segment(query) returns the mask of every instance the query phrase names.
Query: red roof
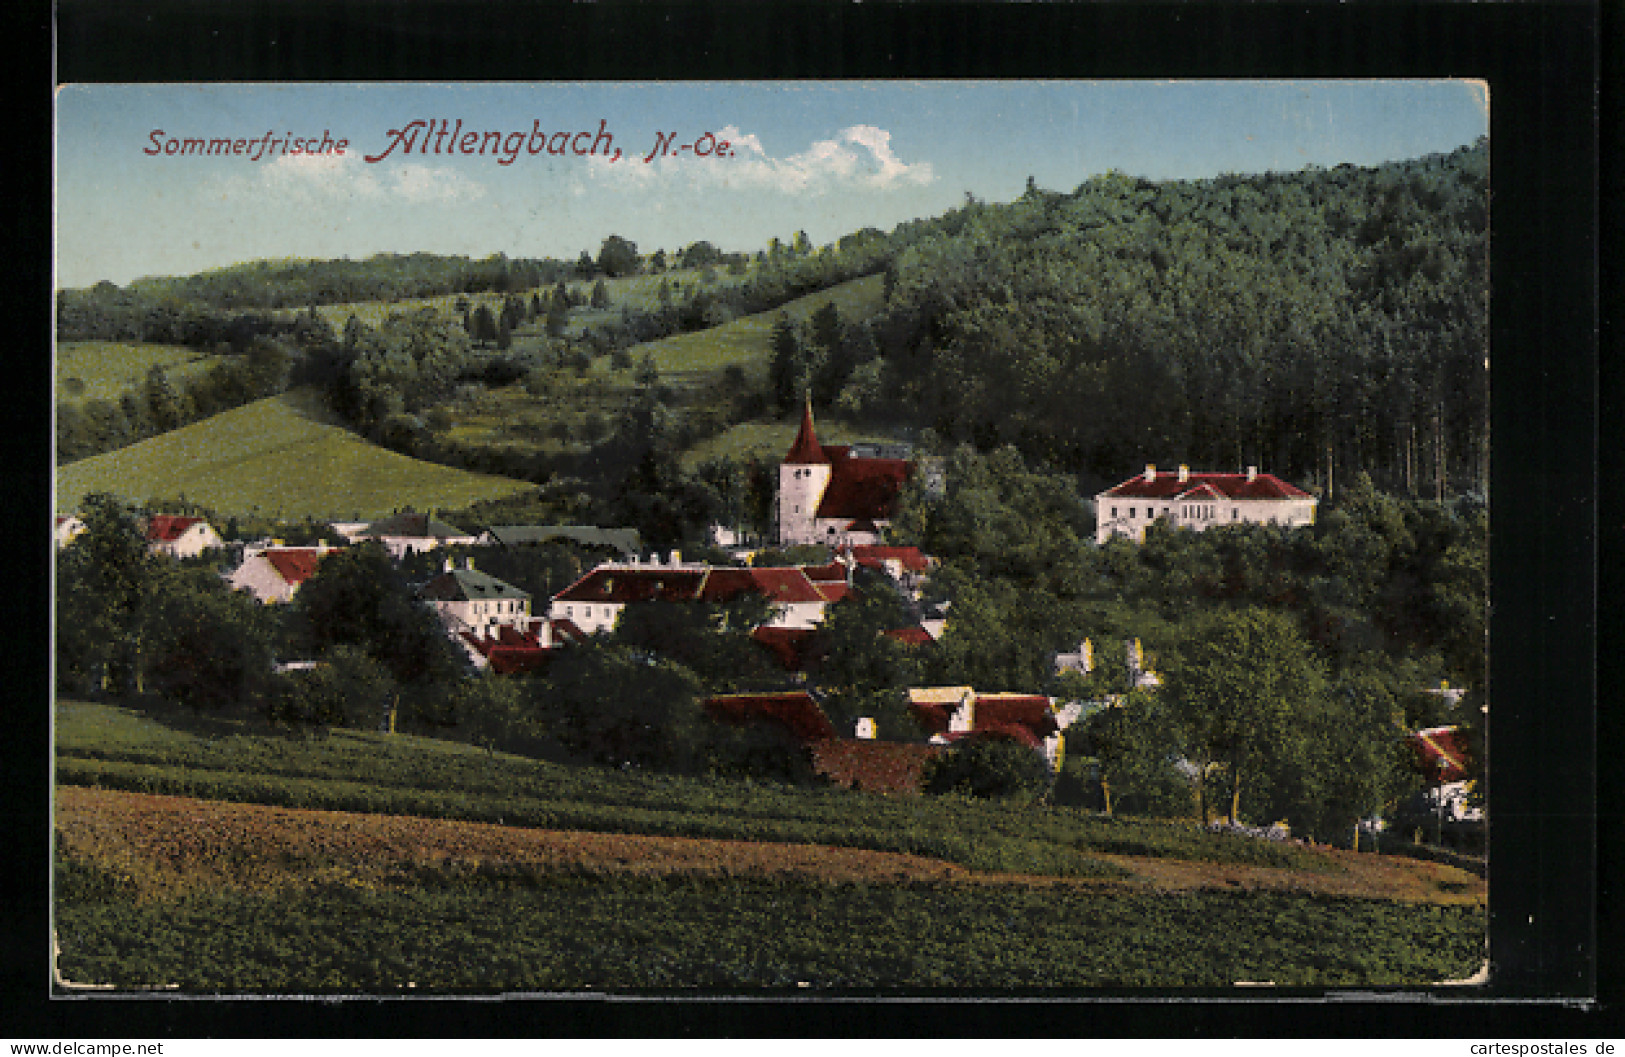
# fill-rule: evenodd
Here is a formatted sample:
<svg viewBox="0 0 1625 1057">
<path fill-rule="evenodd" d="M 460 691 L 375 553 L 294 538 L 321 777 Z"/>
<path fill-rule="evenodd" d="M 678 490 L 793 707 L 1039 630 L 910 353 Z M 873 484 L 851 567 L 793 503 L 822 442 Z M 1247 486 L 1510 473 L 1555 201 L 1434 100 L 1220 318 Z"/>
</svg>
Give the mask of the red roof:
<svg viewBox="0 0 1625 1057">
<path fill-rule="evenodd" d="M 814 585 L 825 601 L 832 603 L 839 602 L 853 592 L 853 587 L 843 582 L 823 582 Z"/>
<path fill-rule="evenodd" d="M 147 523 L 146 538 L 153 542 L 172 542 L 180 538 L 187 530 L 204 519 L 194 517 L 171 515 L 153 515 Z"/>
<path fill-rule="evenodd" d="M 699 600 L 707 602 L 726 602 L 747 593 L 759 594 L 774 603 L 817 603 L 827 601 L 801 569 L 794 567 L 764 567 L 760 568 L 722 568 L 710 570 L 706 576 L 699 593 Z"/>
<path fill-rule="evenodd" d="M 575 603 L 602 603 L 625 604 L 649 601 L 693 601 L 707 572 L 702 569 L 643 568 L 607 567 L 599 566 L 553 597 L 555 601 Z"/>
<path fill-rule="evenodd" d="M 1153 471 L 1150 481 L 1143 473 L 1101 493 L 1104 497 L 1157 499 L 1210 498 L 1238 500 L 1266 500 L 1312 498 L 1308 493 L 1270 474 L 1257 473 L 1250 482 L 1246 473 L 1188 473 L 1182 482 L 1178 471 Z"/>
<path fill-rule="evenodd" d="M 884 520 L 893 516 L 899 494 L 912 469 L 912 464 L 906 459 L 853 458 L 847 446 L 828 446 L 823 449 L 833 466 L 830 481 L 822 496 L 815 516 L 821 519 Z"/>
<path fill-rule="evenodd" d="M 1460 781 L 1469 775 L 1471 757 L 1466 733 L 1460 726 L 1445 726 L 1425 729 L 1410 735 L 1409 742 L 1419 762 L 1430 781 L 1441 783 Z"/>
<path fill-rule="evenodd" d="M 762 626 L 752 630 L 751 637 L 773 655 L 783 669 L 790 671 L 803 671 L 811 659 L 809 653 L 817 642 L 815 629 Z"/>
<path fill-rule="evenodd" d="M 801 741 L 810 742 L 835 737 L 835 728 L 821 708 L 806 690 L 774 693 L 720 695 L 706 699 L 705 708 L 717 719 L 737 724 L 758 720 L 770 720 L 782 725 Z"/>
<path fill-rule="evenodd" d="M 1049 698 L 1042 695 L 996 694 L 978 694 L 975 703 L 974 728 L 978 731 L 1017 726 L 1038 736 L 1046 736 L 1056 732 L 1058 728 Z"/>
<path fill-rule="evenodd" d="M 1058 730 L 1049 698 L 1042 695 L 999 693 L 976 693 L 974 702 L 971 734 L 998 733 L 1009 735 L 1012 729 L 1020 729 L 1026 733 L 1019 738 L 1025 743 L 1035 745 Z M 910 710 L 929 734 L 948 735 L 950 717 L 958 709 L 958 702 L 911 701 Z M 965 737 L 964 733 L 951 737 Z"/>
<path fill-rule="evenodd" d="M 796 437 L 789 452 L 783 462 L 788 465 L 801 465 L 824 464 L 831 461 L 826 453 L 826 449 L 818 443 L 814 427 L 811 404 L 809 395 L 805 403 L 803 417 Z"/>
<path fill-rule="evenodd" d="M 313 574 L 324 552 L 315 548 L 290 548 L 264 551 L 263 555 L 280 577 L 289 584 L 301 584 Z"/>
<path fill-rule="evenodd" d="M 863 566 L 876 567 L 887 561 L 897 560 L 907 570 L 913 572 L 924 572 L 930 569 L 931 559 L 916 547 L 910 546 L 854 545 L 849 549 L 853 559 Z"/>
<path fill-rule="evenodd" d="M 931 635 L 922 627 L 915 626 L 884 631 L 885 636 L 894 638 L 908 645 L 922 645 L 934 641 Z"/>
<path fill-rule="evenodd" d="M 821 587 L 826 582 L 837 581 L 844 584 L 847 579 L 847 570 L 845 565 L 838 561 L 832 561 L 823 565 L 801 567 L 804 574 L 817 585 Z"/>
</svg>

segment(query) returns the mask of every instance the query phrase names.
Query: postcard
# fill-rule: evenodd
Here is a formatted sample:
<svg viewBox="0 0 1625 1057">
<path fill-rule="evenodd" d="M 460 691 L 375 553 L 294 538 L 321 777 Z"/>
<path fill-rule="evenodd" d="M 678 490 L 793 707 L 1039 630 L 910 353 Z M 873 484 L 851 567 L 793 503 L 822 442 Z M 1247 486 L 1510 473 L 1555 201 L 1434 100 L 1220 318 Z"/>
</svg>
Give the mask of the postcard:
<svg viewBox="0 0 1625 1057">
<path fill-rule="evenodd" d="M 1205 81 L 889 81 L 66 84 L 56 95 L 53 981 L 57 995 L 873 997 L 1371 991 L 1461 994 L 1488 982 L 1488 723 L 1490 91 L 1474 80 Z"/>
</svg>

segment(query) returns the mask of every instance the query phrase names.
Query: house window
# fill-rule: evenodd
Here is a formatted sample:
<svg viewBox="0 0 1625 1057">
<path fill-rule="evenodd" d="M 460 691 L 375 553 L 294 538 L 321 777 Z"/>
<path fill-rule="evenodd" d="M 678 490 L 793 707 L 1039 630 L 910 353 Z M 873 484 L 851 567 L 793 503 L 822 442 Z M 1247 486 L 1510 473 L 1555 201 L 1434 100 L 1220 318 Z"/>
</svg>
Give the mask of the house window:
<svg viewBox="0 0 1625 1057">
<path fill-rule="evenodd" d="M 1239 520 L 1239 508 L 1232 507 L 1232 520 Z"/>
<path fill-rule="evenodd" d="M 1114 518 L 1118 517 L 1118 508 L 1114 506 L 1111 509 L 1111 516 Z"/>
<path fill-rule="evenodd" d="M 1136 508 L 1132 506 L 1128 508 L 1128 517 L 1133 520 L 1136 516 Z"/>
<path fill-rule="evenodd" d="M 590 619 L 592 615 L 592 610 L 590 606 L 584 608 L 584 614 L 583 612 L 584 619 Z"/>
</svg>

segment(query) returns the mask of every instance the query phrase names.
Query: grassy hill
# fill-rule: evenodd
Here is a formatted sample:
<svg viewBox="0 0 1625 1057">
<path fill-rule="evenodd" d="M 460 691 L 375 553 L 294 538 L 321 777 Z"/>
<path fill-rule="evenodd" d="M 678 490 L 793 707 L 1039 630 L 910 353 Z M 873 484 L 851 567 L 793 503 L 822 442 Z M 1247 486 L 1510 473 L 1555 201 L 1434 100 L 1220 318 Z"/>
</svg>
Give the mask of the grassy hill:
<svg viewBox="0 0 1625 1057">
<path fill-rule="evenodd" d="M 255 991 L 713 987 L 717 988 L 1227 986 L 1243 981 L 1334 986 L 1416 984 L 1470 976 L 1483 961 L 1484 883 L 1445 864 L 1281 845 L 1207 833 L 1188 823 L 1103 818 L 1069 808 L 951 798 L 896 797 L 565 766 L 414 737 L 337 730 L 322 740 L 291 739 L 239 721 L 64 701 L 57 708 L 56 905 L 62 977 L 79 983 Z"/>
<path fill-rule="evenodd" d="M 56 400 L 73 404 L 95 399 L 116 401 L 126 392 L 139 387 L 153 366 L 164 368 L 172 384 L 180 388 L 190 377 L 204 373 L 217 357 L 194 348 L 172 345 L 99 341 L 60 342 L 56 350 Z"/>
<path fill-rule="evenodd" d="M 761 459 L 776 461 L 784 456 L 792 444 L 800 422 L 799 414 L 774 421 L 755 421 L 737 424 L 718 436 L 707 439 L 684 453 L 682 459 L 685 468 L 691 469 L 710 459 L 727 456 L 740 460 Z M 819 441 L 824 444 L 839 445 L 908 442 L 911 438 L 906 432 L 897 430 L 888 431 L 867 427 L 856 427 L 829 417 L 820 417 L 816 424 Z"/>
<path fill-rule="evenodd" d="M 252 513 L 285 518 L 312 517 L 323 519 L 376 517 L 407 505 L 420 509 L 466 506 L 475 501 L 510 495 L 532 487 L 525 482 L 476 474 L 430 464 L 378 448 L 328 421 L 308 393 L 288 393 L 238 408 L 132 446 L 62 466 L 57 471 L 57 510 L 72 511 L 84 494 L 104 490 L 135 501 L 180 495 L 224 513 Z"/>
<path fill-rule="evenodd" d="M 580 449 L 585 443 L 600 439 L 637 386 L 636 368 L 616 368 L 608 357 L 599 357 L 583 372 L 559 368 L 552 371 L 544 391 L 532 393 L 519 384 L 480 392 L 446 405 L 447 423 L 436 434 L 458 444 L 553 453 Z M 661 384 L 674 390 L 679 406 L 704 402 L 706 388 L 724 384 L 729 368 L 738 368 L 757 385 L 766 378 L 771 357 L 771 332 L 780 312 L 801 321 L 833 301 L 844 320 L 862 320 L 876 313 L 883 305 L 883 279 L 877 275 L 854 280 L 794 300 L 773 311 L 743 317 L 716 327 L 641 344 L 632 348 L 630 362 L 635 365 L 650 357 L 659 373 Z M 780 440 L 780 422 L 745 424 L 703 446 L 708 455 L 786 448 L 795 428 Z M 535 323 L 516 331 L 513 350 L 520 354 L 540 341 Z M 621 297 L 635 290 L 648 297 L 653 276 L 621 280 Z M 867 434 L 830 441 L 891 439 Z"/>
</svg>

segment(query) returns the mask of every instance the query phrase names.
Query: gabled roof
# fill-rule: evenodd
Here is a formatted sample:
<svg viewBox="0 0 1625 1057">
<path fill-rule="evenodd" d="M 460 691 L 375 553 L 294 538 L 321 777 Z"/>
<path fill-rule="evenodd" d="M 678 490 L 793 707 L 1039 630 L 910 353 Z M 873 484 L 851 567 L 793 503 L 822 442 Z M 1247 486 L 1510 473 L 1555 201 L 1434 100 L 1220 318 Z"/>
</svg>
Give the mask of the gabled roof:
<svg viewBox="0 0 1625 1057">
<path fill-rule="evenodd" d="M 970 734 L 998 734 L 1017 737 L 1025 743 L 1036 747 L 1046 737 L 1059 729 L 1050 700 L 1047 696 L 1015 693 L 977 693 L 968 686 L 909 688 L 910 710 L 925 729 L 933 735 L 963 736 L 949 734 L 950 719 L 966 696 L 973 696 Z"/>
<path fill-rule="evenodd" d="M 831 462 L 825 448 L 817 441 L 809 395 L 806 400 L 799 430 L 790 450 L 783 461 L 787 465 L 817 465 Z"/>
<path fill-rule="evenodd" d="M 704 579 L 698 599 L 705 602 L 726 602 L 747 593 L 758 594 L 775 603 L 818 603 L 826 600 L 801 569 L 796 567 L 763 567 L 759 568 L 719 568 L 710 570 Z"/>
<path fill-rule="evenodd" d="M 1466 732 L 1460 726 L 1443 726 L 1420 730 L 1410 735 L 1408 740 L 1417 759 L 1430 781 L 1445 783 L 1462 780 L 1470 774 L 1470 753 Z"/>
<path fill-rule="evenodd" d="M 914 626 L 883 631 L 884 636 L 896 639 L 907 645 L 913 646 L 927 644 L 935 641 L 926 629 L 918 625 Z"/>
<path fill-rule="evenodd" d="M 973 727 L 977 730 L 1014 726 L 1027 730 L 1040 737 L 1055 733 L 1058 729 L 1050 699 L 1042 695 L 1006 693 L 977 694 Z"/>
<path fill-rule="evenodd" d="M 906 459 L 855 458 L 850 456 L 850 449 L 844 445 L 824 448 L 832 467 L 831 477 L 818 506 L 815 516 L 820 519 L 887 520 L 894 514 L 899 494 L 912 469 L 912 464 Z"/>
<path fill-rule="evenodd" d="M 802 742 L 813 742 L 835 737 L 836 730 L 824 711 L 806 690 L 788 692 L 719 695 L 707 699 L 704 704 L 707 710 L 717 719 L 737 723 L 765 720 L 777 722 Z"/>
<path fill-rule="evenodd" d="M 321 558 L 325 552 L 317 548 L 279 548 L 265 551 L 261 554 L 282 580 L 291 585 L 301 584 L 313 575 Z"/>
<path fill-rule="evenodd" d="M 818 643 L 815 629 L 778 627 L 763 625 L 751 631 L 751 638 L 771 653 L 782 668 L 791 672 L 803 671 L 812 659 L 811 654 Z"/>
<path fill-rule="evenodd" d="M 432 579 L 419 590 L 418 597 L 423 600 L 451 602 L 455 601 L 514 600 L 529 599 L 529 593 L 479 570 L 459 568 L 444 572 Z"/>
<path fill-rule="evenodd" d="M 838 561 L 832 561 L 822 565 L 801 567 L 803 573 L 818 586 L 828 582 L 846 583 L 848 572 L 846 566 Z"/>
<path fill-rule="evenodd" d="M 636 528 L 603 528 L 581 525 L 546 526 L 524 525 L 490 526 L 486 531 L 496 543 L 506 546 L 534 545 L 556 540 L 567 540 L 580 546 L 613 548 L 629 555 L 641 551 L 641 537 Z"/>
<path fill-rule="evenodd" d="M 908 571 L 917 573 L 929 571 L 933 560 L 913 546 L 854 545 L 850 549 L 851 556 L 858 564 L 876 568 L 888 561 L 897 561 Z"/>
<path fill-rule="evenodd" d="M 151 516 L 148 521 L 146 529 L 146 537 L 149 542 L 172 542 L 177 540 L 195 525 L 204 520 L 197 517 L 159 514 Z"/>
<path fill-rule="evenodd" d="M 440 538 L 469 537 L 469 534 L 426 513 L 403 512 L 369 524 L 357 535 L 371 537 Z"/>
<path fill-rule="evenodd" d="M 643 568 L 629 568 L 622 566 L 599 566 L 552 597 L 555 602 L 621 604 L 652 601 L 694 601 L 708 571 L 703 569 Z"/>
<path fill-rule="evenodd" d="M 1178 500 L 1188 498 L 1212 498 L 1236 500 L 1275 500 L 1312 498 L 1308 493 L 1268 473 L 1187 473 L 1181 482 L 1179 471 L 1157 471 L 1148 468 L 1147 473 L 1138 475 L 1100 494 L 1101 498 L 1132 498 Z"/>
</svg>

